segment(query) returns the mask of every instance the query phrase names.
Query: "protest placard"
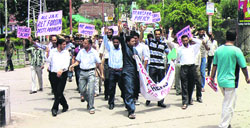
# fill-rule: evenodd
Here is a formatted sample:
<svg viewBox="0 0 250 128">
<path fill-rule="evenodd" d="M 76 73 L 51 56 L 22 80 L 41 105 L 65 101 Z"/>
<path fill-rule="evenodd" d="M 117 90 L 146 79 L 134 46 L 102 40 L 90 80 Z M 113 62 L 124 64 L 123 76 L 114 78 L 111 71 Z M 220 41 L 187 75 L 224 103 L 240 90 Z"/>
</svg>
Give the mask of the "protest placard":
<svg viewBox="0 0 250 128">
<path fill-rule="evenodd" d="M 18 26 L 17 31 L 17 36 L 18 38 L 22 38 L 26 39 L 30 37 L 31 35 L 31 28 L 24 26 Z"/>
<path fill-rule="evenodd" d="M 37 36 L 52 35 L 61 34 L 62 28 L 62 10 L 60 11 L 50 12 L 41 14 L 39 15 L 37 25 Z"/>
<path fill-rule="evenodd" d="M 152 23 L 156 23 L 161 21 L 161 17 L 160 12 L 156 13 L 152 13 Z"/>
<path fill-rule="evenodd" d="M 117 36 L 118 34 L 118 26 L 110 26 L 107 28 L 112 29 L 114 30 L 113 36 Z M 103 37 L 105 33 L 104 32 L 104 28 L 103 26 L 101 30 L 102 35 Z"/>
<path fill-rule="evenodd" d="M 133 10 L 132 13 L 132 21 L 136 22 L 140 22 L 151 23 L 152 21 L 152 11 L 144 10 Z"/>
<path fill-rule="evenodd" d="M 91 24 L 81 23 L 79 23 L 78 28 L 78 33 L 80 33 L 87 36 L 92 36 L 94 34 L 95 30 L 95 26 Z"/>
<path fill-rule="evenodd" d="M 180 46 L 182 45 L 181 37 L 184 35 L 187 35 L 189 38 L 194 36 L 192 35 L 190 26 L 189 25 L 187 26 L 180 31 L 176 34 L 177 38 L 177 40 Z"/>
</svg>

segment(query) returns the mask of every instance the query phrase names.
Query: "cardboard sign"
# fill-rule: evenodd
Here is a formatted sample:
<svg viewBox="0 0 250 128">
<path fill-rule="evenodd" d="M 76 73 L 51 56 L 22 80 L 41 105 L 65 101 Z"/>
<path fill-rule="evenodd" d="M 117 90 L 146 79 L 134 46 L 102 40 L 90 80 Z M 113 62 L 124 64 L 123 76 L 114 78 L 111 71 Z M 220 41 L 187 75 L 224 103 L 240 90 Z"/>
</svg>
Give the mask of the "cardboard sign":
<svg viewBox="0 0 250 128">
<path fill-rule="evenodd" d="M 114 30 L 113 36 L 117 36 L 118 34 L 118 26 L 111 26 L 107 27 L 110 29 L 110 28 Z M 101 30 L 102 35 L 103 37 L 105 33 L 104 32 L 104 28 L 103 26 Z"/>
<path fill-rule="evenodd" d="M 152 23 L 156 23 L 161 21 L 161 17 L 160 12 L 156 13 L 153 13 L 152 16 Z"/>
<path fill-rule="evenodd" d="M 192 35 L 190 26 L 188 24 L 188 26 L 184 28 L 176 34 L 177 38 L 177 40 L 180 46 L 182 45 L 181 37 L 184 35 L 187 35 L 189 38 L 194 36 Z"/>
<path fill-rule="evenodd" d="M 30 37 L 31 35 L 31 28 L 24 26 L 18 26 L 17 31 L 17 36 L 18 38 L 22 38 L 26 39 Z"/>
<path fill-rule="evenodd" d="M 53 12 L 45 13 L 39 15 L 37 25 L 37 36 L 52 35 L 61 34 L 62 28 L 62 9 L 61 11 L 57 11 Z"/>
<path fill-rule="evenodd" d="M 151 23 L 152 21 L 152 11 L 144 10 L 133 10 L 132 13 L 132 21 L 136 22 L 140 22 Z"/>
<path fill-rule="evenodd" d="M 80 33 L 84 35 L 91 36 L 94 34 L 95 30 L 95 26 L 91 24 L 81 23 L 79 23 L 78 28 L 78 33 Z"/>
</svg>

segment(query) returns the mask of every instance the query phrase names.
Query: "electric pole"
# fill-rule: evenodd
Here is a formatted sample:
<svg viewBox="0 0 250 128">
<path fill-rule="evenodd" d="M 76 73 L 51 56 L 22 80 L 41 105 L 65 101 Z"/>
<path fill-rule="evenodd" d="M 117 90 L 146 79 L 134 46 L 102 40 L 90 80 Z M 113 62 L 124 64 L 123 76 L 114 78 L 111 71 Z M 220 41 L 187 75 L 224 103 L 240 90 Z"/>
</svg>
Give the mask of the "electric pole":
<svg viewBox="0 0 250 128">
<path fill-rule="evenodd" d="M 7 31 L 8 27 L 8 18 L 7 13 L 8 15 L 7 8 L 7 0 L 5 0 L 5 37 L 7 37 L 8 33 L 8 29 Z"/>
</svg>

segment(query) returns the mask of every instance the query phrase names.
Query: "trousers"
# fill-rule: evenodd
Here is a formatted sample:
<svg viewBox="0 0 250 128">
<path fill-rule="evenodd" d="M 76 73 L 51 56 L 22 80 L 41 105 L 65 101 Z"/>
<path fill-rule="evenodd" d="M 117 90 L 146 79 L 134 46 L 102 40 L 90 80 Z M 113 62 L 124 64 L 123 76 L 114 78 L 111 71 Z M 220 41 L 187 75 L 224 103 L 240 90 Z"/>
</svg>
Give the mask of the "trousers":
<svg viewBox="0 0 250 128">
<path fill-rule="evenodd" d="M 181 76 L 181 80 L 182 96 L 182 104 L 185 105 L 183 104 L 187 105 L 191 102 L 192 98 L 192 92 L 193 94 L 195 75 L 194 76 L 195 72 L 195 65 L 193 64 L 191 65 L 182 65 L 181 68 L 181 72 L 180 70 Z"/>
<path fill-rule="evenodd" d="M 36 77 L 37 75 L 39 86 L 39 88 L 43 89 L 41 88 L 43 88 L 43 84 L 42 71 L 41 66 L 31 66 L 31 74 L 32 82 L 31 91 L 37 91 L 38 87 L 37 89 L 36 82 Z"/>
<path fill-rule="evenodd" d="M 87 71 L 82 71 L 81 69 L 79 79 L 79 89 L 82 96 L 87 100 L 88 104 L 87 108 L 90 110 L 90 109 L 94 109 L 94 99 L 95 83 L 95 70 Z"/>
<path fill-rule="evenodd" d="M 51 76 L 53 91 L 55 92 L 53 92 L 55 97 L 54 102 L 52 109 L 58 110 L 59 103 L 60 104 L 64 107 L 62 108 L 67 107 L 68 107 L 68 105 L 63 93 L 66 85 L 67 79 L 67 77 L 68 71 L 65 72 L 64 71 L 60 77 L 57 77 L 57 73 L 51 72 Z"/>
</svg>

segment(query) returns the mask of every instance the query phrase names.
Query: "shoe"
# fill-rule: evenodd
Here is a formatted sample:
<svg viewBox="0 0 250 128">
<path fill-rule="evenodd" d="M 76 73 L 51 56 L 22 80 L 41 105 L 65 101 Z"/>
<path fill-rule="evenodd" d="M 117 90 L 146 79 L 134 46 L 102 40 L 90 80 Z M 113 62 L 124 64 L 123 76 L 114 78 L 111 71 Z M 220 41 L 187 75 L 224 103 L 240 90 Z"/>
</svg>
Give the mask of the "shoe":
<svg viewBox="0 0 250 128">
<path fill-rule="evenodd" d="M 64 112 L 68 111 L 69 107 L 68 105 L 65 107 L 63 107 L 62 112 Z"/>
<path fill-rule="evenodd" d="M 31 94 L 37 93 L 37 91 L 30 91 L 30 95 Z"/>
<path fill-rule="evenodd" d="M 100 94 L 95 94 L 94 97 L 98 97 L 99 95 Z"/>
<path fill-rule="evenodd" d="M 231 124 L 229 124 L 228 128 L 231 128 Z"/>
<path fill-rule="evenodd" d="M 149 106 L 150 102 L 148 99 L 146 102 L 146 106 Z"/>
<path fill-rule="evenodd" d="M 14 69 L 9 70 L 12 71 L 14 71 Z"/>
<path fill-rule="evenodd" d="M 85 102 L 85 100 L 83 96 L 81 96 L 81 102 Z"/>
<path fill-rule="evenodd" d="M 164 108 L 166 108 L 166 105 L 163 103 L 158 103 L 158 106 Z"/>
<path fill-rule="evenodd" d="M 57 116 L 57 110 L 56 109 L 52 109 L 52 115 L 53 117 Z"/>
<path fill-rule="evenodd" d="M 193 105 L 193 100 L 192 99 L 189 101 L 189 105 Z"/>
<path fill-rule="evenodd" d="M 106 101 L 110 100 L 109 99 L 108 96 L 105 96 L 104 99 Z"/>
<path fill-rule="evenodd" d="M 179 92 L 175 94 L 177 95 L 177 96 L 182 94 L 183 93 Z"/>
<path fill-rule="evenodd" d="M 95 109 L 92 109 L 88 112 L 91 114 L 95 114 Z"/>
<path fill-rule="evenodd" d="M 136 99 L 134 100 L 135 104 L 136 105 L 140 105 L 140 102 Z"/>
<path fill-rule="evenodd" d="M 205 92 L 205 89 L 203 87 L 201 91 L 204 92 Z"/>
<path fill-rule="evenodd" d="M 128 115 L 128 118 L 131 119 L 135 119 L 136 117 L 137 116 L 133 113 L 132 113 Z"/>
<path fill-rule="evenodd" d="M 72 82 L 72 78 L 68 78 L 70 79 L 67 81 Z"/>
<path fill-rule="evenodd" d="M 8 68 L 5 68 L 5 72 L 9 71 L 8 70 Z"/>
<path fill-rule="evenodd" d="M 182 107 L 183 110 L 187 109 L 187 107 L 188 107 L 185 103 Z"/>
<path fill-rule="evenodd" d="M 43 91 L 43 88 L 41 88 L 37 91 Z"/>
<path fill-rule="evenodd" d="M 109 107 L 110 110 L 113 110 L 114 108 L 114 104 L 110 104 Z"/>
<path fill-rule="evenodd" d="M 202 99 L 199 97 L 198 99 L 197 97 L 197 102 L 202 103 Z"/>
</svg>

